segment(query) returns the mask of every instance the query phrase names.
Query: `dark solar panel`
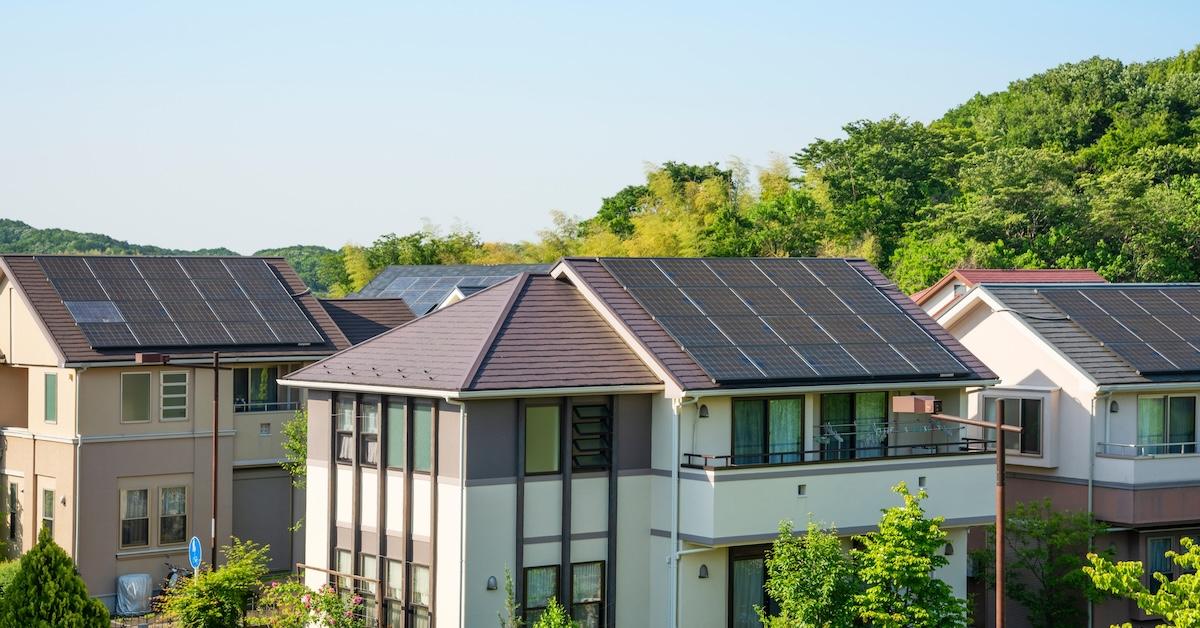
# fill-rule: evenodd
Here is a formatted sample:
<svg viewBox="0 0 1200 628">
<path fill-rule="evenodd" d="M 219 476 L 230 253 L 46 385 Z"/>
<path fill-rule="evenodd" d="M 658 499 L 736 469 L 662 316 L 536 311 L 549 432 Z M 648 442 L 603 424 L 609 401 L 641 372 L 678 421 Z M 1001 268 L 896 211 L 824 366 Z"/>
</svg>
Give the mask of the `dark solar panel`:
<svg viewBox="0 0 1200 628">
<path fill-rule="evenodd" d="M 126 320 L 122 314 L 112 302 L 106 301 L 66 301 L 65 305 L 75 320 L 80 323 L 101 323 L 122 322 Z"/>
<path fill-rule="evenodd" d="M 806 314 L 838 314 L 843 315 L 850 314 L 851 310 L 836 297 L 833 292 L 824 287 L 819 286 L 785 287 L 784 291 Z"/>
<path fill-rule="evenodd" d="M 731 289 L 724 287 L 690 287 L 682 290 L 706 315 L 712 316 L 723 315 L 748 316 L 754 314 L 751 310 Z"/>
<path fill-rule="evenodd" d="M 1119 321 L 1126 327 L 1143 340 L 1148 341 L 1164 340 L 1171 341 L 1179 341 L 1180 337 L 1153 317 L 1144 315 L 1130 315 L 1117 317 Z"/>
<path fill-rule="evenodd" d="M 1109 343 L 1107 346 L 1141 373 L 1169 372 L 1180 369 L 1169 361 L 1148 344 L 1140 342 L 1125 342 L 1123 343 Z"/>
<path fill-rule="evenodd" d="M 756 317 L 750 316 L 724 316 L 722 317 L 711 317 L 712 322 L 719 328 L 732 340 L 735 345 L 743 346 L 750 345 L 782 345 L 783 342 L 766 323 Z"/>
<path fill-rule="evenodd" d="M 307 320 L 303 321 L 268 321 L 269 327 L 282 343 L 309 344 L 318 344 L 324 342 L 323 338 Z"/>
<path fill-rule="evenodd" d="M 188 277 L 176 259 L 172 258 L 139 258 L 130 260 L 138 268 L 142 276 L 148 278 L 185 279 Z"/>
<path fill-rule="evenodd" d="M 918 343 L 893 343 L 893 349 L 902 354 L 923 374 L 938 375 L 965 375 L 970 373 L 969 369 L 948 352 L 940 345 L 926 342 Z"/>
<path fill-rule="evenodd" d="M 809 317 L 805 316 L 780 316 L 776 317 L 764 317 L 764 319 L 777 334 L 788 344 L 820 344 L 833 342 L 832 338 Z"/>
<path fill-rule="evenodd" d="M 221 259 L 215 258 L 179 258 L 179 262 L 189 277 L 194 279 L 201 278 L 228 278 L 231 276 Z"/>
<path fill-rule="evenodd" d="M 734 381 L 757 380 L 764 378 L 763 372 L 753 363 L 744 356 L 741 351 L 733 347 L 697 347 L 688 349 L 689 352 L 711 377 L 718 381 Z"/>
<path fill-rule="evenodd" d="M 105 292 L 112 300 L 123 301 L 153 300 L 157 298 L 145 281 L 139 277 L 134 278 L 100 278 L 100 283 Z"/>
<path fill-rule="evenodd" d="M 187 343 L 175 324 L 171 322 L 130 322 L 129 327 L 137 337 L 140 345 L 151 346 L 180 346 Z"/>
<path fill-rule="evenodd" d="M 1071 317 L 1075 322 L 1088 332 L 1104 343 L 1118 343 L 1137 342 L 1141 340 L 1112 317 L 1101 315 L 1082 317 Z"/>
<path fill-rule="evenodd" d="M 127 324 L 123 323 L 77 323 L 91 345 L 96 348 L 137 346 L 137 341 Z"/>
<path fill-rule="evenodd" d="M 1200 352 L 1191 345 L 1181 340 L 1169 341 L 1149 342 L 1150 346 L 1181 370 L 1194 371 L 1200 370 Z"/>
<path fill-rule="evenodd" d="M 754 260 L 746 259 L 719 258 L 706 260 L 706 265 L 728 285 L 740 288 L 767 287 L 775 285 L 767 275 L 755 264 Z"/>
<path fill-rule="evenodd" d="M 856 316 L 818 316 L 813 318 L 822 327 L 839 343 L 880 343 L 884 342 L 867 324 Z"/>
<path fill-rule="evenodd" d="M 1122 291 L 1149 312 L 1160 318 L 1171 316 L 1187 315 L 1188 311 L 1158 289 L 1127 289 Z"/>
<path fill-rule="evenodd" d="M 1190 287 L 1185 288 L 1181 287 L 1162 291 L 1172 302 L 1176 303 L 1186 311 L 1190 313 L 1200 313 L 1200 290 Z"/>
<path fill-rule="evenodd" d="M 802 264 L 826 286 L 851 285 L 865 285 L 864 276 L 842 259 L 805 259 Z"/>
<path fill-rule="evenodd" d="M 225 345 L 232 344 L 233 340 L 220 322 L 187 321 L 185 322 L 177 322 L 178 327 L 190 345 Z"/>
<path fill-rule="evenodd" d="M 842 347 L 849 353 L 874 376 L 905 376 L 914 374 L 918 372 L 909 362 L 890 346 L 885 344 L 849 344 Z"/>
<path fill-rule="evenodd" d="M 637 290 L 635 296 L 648 313 L 655 317 L 662 316 L 683 316 L 700 314 L 699 310 L 686 298 L 683 292 L 676 288 L 647 288 Z"/>
<path fill-rule="evenodd" d="M 720 286 L 724 284 L 706 265 L 689 260 L 677 259 L 662 259 L 656 261 L 656 265 L 676 286 L 683 287 L 695 286 L 704 287 Z"/>
<path fill-rule="evenodd" d="M 224 322 L 225 327 L 238 344 L 274 344 L 278 339 L 266 322 L 260 321 L 246 321 Z"/>
<path fill-rule="evenodd" d="M 186 300 L 197 300 L 203 298 L 189 279 L 160 278 L 147 279 L 148 283 L 159 299 L 163 301 Z"/>
<path fill-rule="evenodd" d="M 890 343 L 905 342 L 926 342 L 930 340 L 930 335 L 908 316 L 900 312 L 891 315 L 879 314 L 862 316 L 863 320 L 869 325 L 881 336 Z"/>
<path fill-rule="evenodd" d="M 197 299 L 190 300 L 162 300 L 162 305 L 169 315 L 171 319 L 177 322 L 201 322 L 208 321 L 215 322 L 219 319 L 207 302 Z"/>
<path fill-rule="evenodd" d="M 735 291 L 751 308 L 757 315 L 801 315 L 802 311 L 781 289 L 774 287 L 743 288 L 739 287 Z"/>
<path fill-rule="evenodd" d="M 806 379 L 819 375 L 806 364 L 801 357 L 790 348 L 785 346 L 750 346 L 743 349 L 752 362 L 765 372 L 769 378 L 778 379 Z"/>
<path fill-rule="evenodd" d="M 1088 298 L 1102 308 L 1110 315 L 1119 317 L 1129 315 L 1144 315 L 1148 313 L 1133 301 L 1117 290 L 1101 290 L 1099 291 L 1089 291 L 1085 293 Z"/>
<path fill-rule="evenodd" d="M 1175 316 L 1159 316 L 1158 319 L 1162 324 L 1170 329 L 1179 336 L 1187 340 L 1192 341 L 1200 340 L 1200 321 L 1194 317 L 1189 315 L 1179 315 Z"/>
<path fill-rule="evenodd" d="M 192 283 L 204 298 L 208 300 L 225 299 L 244 299 L 244 295 L 241 288 L 232 278 L 202 278 L 198 279 L 194 279 Z M 251 292 L 248 294 L 257 294 L 257 292 Z"/>
<path fill-rule="evenodd" d="M 621 284 L 628 288 L 653 287 L 660 287 L 673 285 L 669 279 L 662 273 L 651 259 L 625 259 L 615 258 L 604 260 L 603 265 Z"/>
<path fill-rule="evenodd" d="M 153 322 L 167 322 L 172 319 L 164 309 L 161 303 L 157 301 L 135 301 L 133 302 L 117 302 L 114 304 L 120 311 L 126 321 Z"/>
<path fill-rule="evenodd" d="M 852 377 L 870 375 L 841 346 L 834 344 L 826 345 L 798 345 L 793 347 L 815 371 L 823 377 Z"/>
<path fill-rule="evenodd" d="M 1041 290 L 1042 296 L 1070 317 L 1103 316 L 1107 314 L 1077 290 L 1059 289 Z"/>
<path fill-rule="evenodd" d="M 92 273 L 83 257 L 62 256 L 64 257 L 41 257 L 37 259 L 48 277 L 52 279 L 64 279 L 87 278 L 93 277 Z"/>
<path fill-rule="evenodd" d="M 231 274 L 239 281 L 258 281 L 278 283 L 278 279 L 273 269 L 262 259 L 246 259 L 228 258 L 223 260 L 224 264 Z"/>
<path fill-rule="evenodd" d="M 50 281 L 63 301 L 101 301 L 110 299 L 97 280 L 88 278 L 79 279 L 54 279 Z"/>
<path fill-rule="evenodd" d="M 756 259 L 752 261 L 775 285 L 784 286 L 812 286 L 818 284 L 814 276 L 806 269 L 801 260 L 785 258 L 771 258 L 769 259 Z"/>
<path fill-rule="evenodd" d="M 700 316 L 669 316 L 656 319 L 681 345 L 687 347 L 710 346 L 731 346 L 730 342 L 712 323 L 708 318 Z"/>
<path fill-rule="evenodd" d="M 880 314 L 898 312 L 897 306 L 877 289 L 872 286 L 835 286 L 832 291 L 853 311 L 859 314 Z"/>
<path fill-rule="evenodd" d="M 103 279 L 141 278 L 141 274 L 130 258 L 114 257 L 91 257 L 87 259 L 87 263 L 96 277 Z"/>
<path fill-rule="evenodd" d="M 252 302 L 264 321 L 306 321 L 308 317 L 289 299 L 273 299 L 257 300 Z M 255 320 L 259 318 L 250 314 L 243 314 L 237 317 L 229 316 L 228 320 Z"/>
</svg>

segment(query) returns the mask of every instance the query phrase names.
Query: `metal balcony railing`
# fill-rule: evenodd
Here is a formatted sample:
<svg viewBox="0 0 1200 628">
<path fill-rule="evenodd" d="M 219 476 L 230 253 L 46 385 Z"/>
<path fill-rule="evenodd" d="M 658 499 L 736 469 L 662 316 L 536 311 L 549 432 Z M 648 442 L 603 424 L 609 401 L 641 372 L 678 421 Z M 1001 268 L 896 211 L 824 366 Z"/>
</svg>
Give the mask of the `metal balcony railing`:
<svg viewBox="0 0 1200 628">
<path fill-rule="evenodd" d="M 299 401 L 280 401 L 270 402 L 248 401 L 239 399 L 234 402 L 234 413 L 268 412 L 291 411 L 297 410 L 300 405 Z"/>
<path fill-rule="evenodd" d="M 995 440 L 964 438 L 959 440 L 945 442 L 915 443 L 859 447 L 827 446 L 819 449 L 761 453 L 742 453 L 727 455 L 713 455 L 694 453 L 684 453 L 682 463 L 685 467 L 709 469 L 720 469 L 750 466 L 779 465 L 793 465 L 888 458 L 950 455 L 995 452 Z"/>
<path fill-rule="evenodd" d="M 1143 444 L 1132 444 L 1103 442 L 1097 443 L 1096 455 L 1123 458 L 1150 458 L 1160 456 L 1195 454 L 1198 450 L 1196 441 L 1185 441 L 1187 442 Z"/>
</svg>

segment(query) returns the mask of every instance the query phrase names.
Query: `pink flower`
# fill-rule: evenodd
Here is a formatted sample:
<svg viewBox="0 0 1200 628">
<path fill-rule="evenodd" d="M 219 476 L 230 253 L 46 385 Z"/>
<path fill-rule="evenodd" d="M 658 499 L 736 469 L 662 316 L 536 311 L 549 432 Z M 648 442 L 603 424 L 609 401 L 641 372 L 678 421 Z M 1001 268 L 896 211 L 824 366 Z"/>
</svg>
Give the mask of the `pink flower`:
<svg viewBox="0 0 1200 628">
<path fill-rule="evenodd" d="M 307 607 L 311 606 L 312 600 L 310 594 L 304 594 L 301 599 L 303 605 Z"/>
<path fill-rule="evenodd" d="M 277 581 L 272 581 L 271 586 L 272 588 L 276 588 L 280 586 L 280 583 Z"/>
<path fill-rule="evenodd" d="M 353 602 L 355 605 L 362 604 L 364 600 L 365 599 L 358 595 L 354 595 Z"/>
<path fill-rule="evenodd" d="M 351 610 L 347 610 L 344 612 L 344 616 L 347 617 L 352 617 L 353 614 Z"/>
</svg>

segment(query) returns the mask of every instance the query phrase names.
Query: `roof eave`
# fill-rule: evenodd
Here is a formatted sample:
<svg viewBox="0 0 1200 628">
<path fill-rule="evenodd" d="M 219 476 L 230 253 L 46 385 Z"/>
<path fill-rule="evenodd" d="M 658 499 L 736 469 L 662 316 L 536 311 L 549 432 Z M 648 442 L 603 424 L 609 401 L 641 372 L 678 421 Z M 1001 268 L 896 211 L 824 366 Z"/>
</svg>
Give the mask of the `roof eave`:
<svg viewBox="0 0 1200 628">
<path fill-rule="evenodd" d="M 908 389 L 944 389 L 993 386 L 999 383 L 999 378 L 986 379 L 975 378 L 969 379 L 910 381 L 878 381 L 835 384 L 822 384 L 818 383 L 789 386 L 769 386 L 753 388 L 722 388 L 691 390 L 684 390 L 682 396 L 696 398 L 718 396 L 749 396 L 817 392 L 828 392 L 874 390 L 897 388 Z"/>
<path fill-rule="evenodd" d="M 480 390 L 434 389 L 365 384 L 327 382 L 281 378 L 277 382 L 288 387 L 347 392 L 356 392 L 397 395 L 441 397 L 450 400 L 464 400 L 498 398 L 559 396 L 572 395 L 629 394 L 660 392 L 665 388 L 662 384 L 616 385 Z"/>
</svg>

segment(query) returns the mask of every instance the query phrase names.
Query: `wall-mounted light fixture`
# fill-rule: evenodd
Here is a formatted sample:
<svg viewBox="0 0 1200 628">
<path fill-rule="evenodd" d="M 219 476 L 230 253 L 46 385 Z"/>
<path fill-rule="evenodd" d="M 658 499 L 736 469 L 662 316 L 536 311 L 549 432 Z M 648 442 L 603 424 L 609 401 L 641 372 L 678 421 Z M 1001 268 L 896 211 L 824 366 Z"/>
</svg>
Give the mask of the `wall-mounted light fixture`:
<svg viewBox="0 0 1200 628">
<path fill-rule="evenodd" d="M 495 576 L 489 576 L 488 581 L 487 579 L 486 590 L 493 591 L 498 589 L 498 585 L 497 580 Z"/>
<path fill-rule="evenodd" d="M 698 410 L 698 416 L 701 418 L 709 418 L 709 411 L 707 405 L 701 404 Z"/>
<path fill-rule="evenodd" d="M 944 549 L 944 556 L 952 556 L 954 553 L 954 546 L 950 543 L 946 543 Z"/>
<path fill-rule="evenodd" d="M 706 564 L 702 564 L 699 569 L 699 573 L 698 577 L 701 579 L 705 579 L 709 578 L 709 570 Z"/>
<path fill-rule="evenodd" d="M 1109 408 L 1110 413 L 1115 414 L 1119 412 L 1119 403 L 1115 400 L 1111 400 Z"/>
</svg>

